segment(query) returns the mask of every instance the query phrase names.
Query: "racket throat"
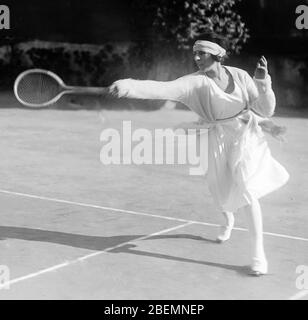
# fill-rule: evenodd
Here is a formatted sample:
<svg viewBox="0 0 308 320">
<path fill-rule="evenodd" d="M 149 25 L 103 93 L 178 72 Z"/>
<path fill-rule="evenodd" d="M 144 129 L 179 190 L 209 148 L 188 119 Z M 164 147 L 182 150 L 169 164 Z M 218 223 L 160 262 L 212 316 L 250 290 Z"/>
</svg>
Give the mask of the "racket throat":
<svg viewBox="0 0 308 320">
<path fill-rule="evenodd" d="M 92 87 L 74 86 L 66 86 L 65 89 L 64 94 L 79 94 L 98 95 L 106 95 L 108 92 L 108 88 L 104 87 Z"/>
</svg>

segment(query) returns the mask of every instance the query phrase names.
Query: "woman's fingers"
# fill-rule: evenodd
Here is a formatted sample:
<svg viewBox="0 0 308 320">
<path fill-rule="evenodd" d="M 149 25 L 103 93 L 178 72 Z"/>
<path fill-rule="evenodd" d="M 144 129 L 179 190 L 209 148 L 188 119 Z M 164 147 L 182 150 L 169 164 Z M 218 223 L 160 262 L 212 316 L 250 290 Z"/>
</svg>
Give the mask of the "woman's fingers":
<svg viewBox="0 0 308 320">
<path fill-rule="evenodd" d="M 256 68 L 260 69 L 267 70 L 267 66 L 263 61 L 261 64 L 260 60 L 257 64 Z"/>
<path fill-rule="evenodd" d="M 125 96 L 126 95 L 126 91 L 125 86 L 122 85 L 123 80 L 119 80 L 110 85 L 108 89 L 108 93 L 111 97 L 116 98 L 120 98 Z"/>
<path fill-rule="evenodd" d="M 109 86 L 108 89 L 108 94 L 113 97 L 115 97 L 117 94 L 117 86 L 114 84 L 113 84 Z"/>
<path fill-rule="evenodd" d="M 263 56 L 262 56 L 259 61 L 258 63 L 262 65 L 261 66 L 268 68 L 267 67 L 267 63 L 268 65 L 266 58 Z"/>
<path fill-rule="evenodd" d="M 259 65 L 257 65 L 257 69 L 260 69 L 267 70 L 267 68 L 263 66 Z"/>
<path fill-rule="evenodd" d="M 256 79 L 264 79 L 268 73 L 267 66 L 267 61 L 265 57 L 263 56 L 261 56 L 261 57 L 257 63 L 255 73 L 254 75 Z"/>
<path fill-rule="evenodd" d="M 263 56 L 262 56 L 257 63 L 255 73 L 254 75 L 256 79 L 264 79 L 268 73 L 267 66 L 267 61 L 265 57 Z"/>
</svg>

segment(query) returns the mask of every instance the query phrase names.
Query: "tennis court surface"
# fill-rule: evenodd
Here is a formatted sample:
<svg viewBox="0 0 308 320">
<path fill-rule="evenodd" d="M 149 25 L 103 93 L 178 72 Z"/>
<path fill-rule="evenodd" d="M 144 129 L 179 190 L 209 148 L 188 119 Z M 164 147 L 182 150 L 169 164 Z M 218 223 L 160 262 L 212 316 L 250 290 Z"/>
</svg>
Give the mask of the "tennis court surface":
<svg viewBox="0 0 308 320">
<path fill-rule="evenodd" d="M 116 126 L 123 120 L 131 120 L 139 127 L 146 128 L 165 127 L 195 118 L 192 113 L 184 111 L 106 111 L 107 121 L 103 124 L 98 111 L 30 110 L 19 109 L 15 108 L 0 109 L 1 136 L 0 141 L 1 154 L 0 163 L 0 264 L 8 267 L 10 271 L 9 288 L 0 287 L 0 299 L 308 299 L 308 292 L 296 288 L 296 268 L 301 265 L 308 266 L 307 167 L 307 149 L 302 135 L 308 124 L 308 119 L 288 118 L 277 118 L 277 122 L 288 127 L 288 143 L 280 145 L 269 137 L 273 155 L 287 168 L 291 176 L 290 182 L 281 189 L 262 199 L 261 203 L 264 213 L 265 246 L 269 262 L 269 274 L 258 279 L 247 275 L 249 261 L 249 248 L 245 217 L 239 213 L 231 240 L 224 244 L 216 244 L 215 238 L 223 218 L 215 209 L 202 176 L 188 176 L 188 166 L 156 165 L 116 165 L 104 166 L 100 161 L 100 132 L 107 126 Z"/>
</svg>

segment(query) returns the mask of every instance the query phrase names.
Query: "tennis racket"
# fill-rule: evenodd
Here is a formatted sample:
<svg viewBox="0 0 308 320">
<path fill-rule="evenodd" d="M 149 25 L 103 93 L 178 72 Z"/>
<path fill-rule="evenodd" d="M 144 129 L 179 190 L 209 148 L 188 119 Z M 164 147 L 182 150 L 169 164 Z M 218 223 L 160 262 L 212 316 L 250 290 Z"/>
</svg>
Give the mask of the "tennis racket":
<svg viewBox="0 0 308 320">
<path fill-rule="evenodd" d="M 18 101 L 24 106 L 34 108 L 41 108 L 49 106 L 57 102 L 63 95 L 72 94 L 79 94 L 108 95 L 108 87 L 92 87 L 70 86 L 66 85 L 62 79 L 57 75 L 50 71 L 42 69 L 31 69 L 23 72 L 17 77 L 14 83 L 14 93 Z"/>
</svg>

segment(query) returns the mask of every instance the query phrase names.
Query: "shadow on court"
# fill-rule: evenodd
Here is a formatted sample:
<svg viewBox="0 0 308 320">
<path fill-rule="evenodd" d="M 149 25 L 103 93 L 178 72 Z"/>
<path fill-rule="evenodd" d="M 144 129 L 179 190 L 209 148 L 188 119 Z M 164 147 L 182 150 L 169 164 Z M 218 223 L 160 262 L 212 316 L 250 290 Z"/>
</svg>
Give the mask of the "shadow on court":
<svg viewBox="0 0 308 320">
<path fill-rule="evenodd" d="M 146 235 L 128 235 L 103 237 L 52 231 L 28 228 L 20 227 L 1 226 L 0 228 L 1 240 L 10 239 L 16 239 L 30 241 L 46 242 L 90 250 L 101 251 L 117 246 L 129 241 L 133 241 Z M 249 268 L 248 266 L 241 266 L 217 263 L 199 260 L 189 259 L 174 256 L 143 251 L 135 249 L 138 246 L 131 244 L 125 244 L 108 252 L 113 253 L 123 253 L 149 257 L 153 258 L 169 260 L 215 267 L 235 271 L 242 276 L 247 275 Z M 214 240 L 188 234 L 177 234 L 175 235 L 161 235 L 148 238 L 148 240 L 171 239 L 186 239 L 211 243 L 218 243 Z"/>
<path fill-rule="evenodd" d="M 192 263 L 207 266 L 213 267 L 220 268 L 237 272 L 240 276 L 249 276 L 248 274 L 249 270 L 249 266 L 242 266 L 226 264 L 212 262 L 197 260 L 178 257 L 173 256 L 164 254 L 153 253 L 134 249 L 138 246 L 131 244 L 127 244 L 112 250 L 109 252 L 116 253 L 121 253 L 132 254 L 140 256 L 144 256 L 153 258 L 169 260 L 180 262 Z M 206 241 L 214 242 L 213 240 L 202 239 Z"/>
<path fill-rule="evenodd" d="M 100 251 L 120 244 L 128 241 L 132 241 L 143 236 L 141 235 L 127 235 L 106 237 L 92 236 L 85 235 L 44 230 L 28 228 L 18 227 L 1 226 L 0 231 L 1 239 L 16 239 L 30 241 L 46 242 L 51 243 L 86 249 L 91 250 Z"/>
<path fill-rule="evenodd" d="M 105 236 L 91 236 L 79 234 L 68 233 L 53 231 L 20 227 L 0 226 L 0 233 L 1 237 L 0 240 L 11 239 L 16 239 L 30 241 L 46 242 L 51 243 L 64 245 L 79 248 L 98 251 L 105 250 L 108 248 L 116 246 L 129 241 L 133 241 L 146 235 L 128 235 L 104 237 Z M 154 236 L 148 239 L 164 239 L 173 238 L 188 239 L 200 241 L 204 241 L 212 243 L 216 243 L 216 240 L 208 239 L 203 237 L 186 234 L 176 234 L 178 235 Z"/>
</svg>

